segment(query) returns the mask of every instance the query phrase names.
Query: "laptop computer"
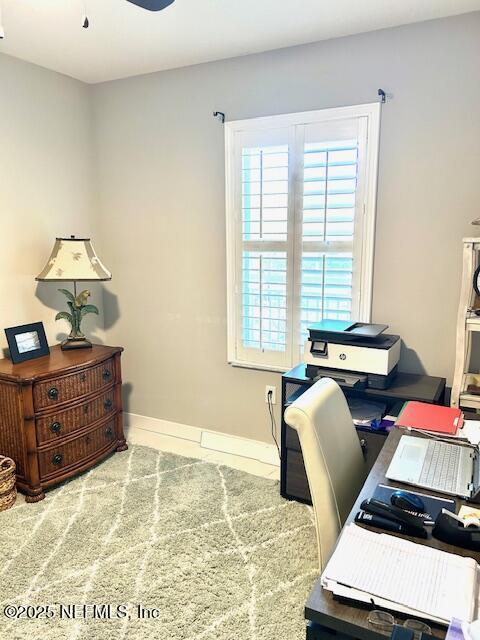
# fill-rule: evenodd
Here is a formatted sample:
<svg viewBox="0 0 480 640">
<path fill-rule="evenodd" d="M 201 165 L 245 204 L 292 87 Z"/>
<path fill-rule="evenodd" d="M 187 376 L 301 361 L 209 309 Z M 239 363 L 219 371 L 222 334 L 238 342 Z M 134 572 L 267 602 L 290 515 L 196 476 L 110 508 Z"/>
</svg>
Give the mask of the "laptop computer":
<svg viewBox="0 0 480 640">
<path fill-rule="evenodd" d="M 476 497 L 480 492 L 480 475 L 479 453 L 477 447 L 452 444 L 438 440 L 402 435 L 386 474 L 388 479 L 413 485 L 468 499 Z"/>
</svg>

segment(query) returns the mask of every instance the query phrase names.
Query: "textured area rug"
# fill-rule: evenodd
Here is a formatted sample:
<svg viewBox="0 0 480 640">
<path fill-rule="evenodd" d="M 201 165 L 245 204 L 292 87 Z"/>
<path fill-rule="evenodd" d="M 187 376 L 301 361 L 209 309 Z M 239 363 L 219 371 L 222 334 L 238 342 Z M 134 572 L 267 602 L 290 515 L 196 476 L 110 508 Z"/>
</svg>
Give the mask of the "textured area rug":
<svg viewBox="0 0 480 640">
<path fill-rule="evenodd" d="M 20 495 L 15 508 L 0 514 L 0 639 L 5 640 L 123 640 L 304 640 L 303 605 L 318 571 L 311 509 L 279 498 L 278 483 L 222 466 L 137 446 L 110 458 L 87 473 L 49 492 L 43 502 L 27 506 Z"/>
</svg>

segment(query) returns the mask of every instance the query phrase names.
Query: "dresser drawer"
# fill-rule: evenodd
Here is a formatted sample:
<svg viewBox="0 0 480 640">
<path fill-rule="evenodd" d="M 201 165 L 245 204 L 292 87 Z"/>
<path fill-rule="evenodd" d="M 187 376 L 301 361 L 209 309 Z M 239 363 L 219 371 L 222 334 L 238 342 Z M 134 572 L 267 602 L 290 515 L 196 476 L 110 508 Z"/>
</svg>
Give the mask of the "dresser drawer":
<svg viewBox="0 0 480 640">
<path fill-rule="evenodd" d="M 47 381 L 36 383 L 33 388 L 33 393 L 34 407 L 36 411 L 50 407 L 100 390 L 111 383 L 114 379 L 114 363 L 113 359 L 109 359 L 99 365 L 87 368 L 77 373 L 63 376 L 56 378 L 52 378 Z"/>
<path fill-rule="evenodd" d="M 43 479 L 61 472 L 65 469 L 73 465 L 77 464 L 112 444 L 116 442 L 115 424 L 115 420 L 112 419 L 95 428 L 95 429 L 81 436 L 62 445 L 44 450 L 38 452 L 40 475 Z"/>
<path fill-rule="evenodd" d="M 87 400 L 76 406 L 69 409 L 65 409 L 41 418 L 37 418 L 36 422 L 37 439 L 38 445 L 51 441 L 57 440 L 73 432 L 89 425 L 107 416 L 115 411 L 115 394 L 114 387 L 92 399 Z"/>
</svg>

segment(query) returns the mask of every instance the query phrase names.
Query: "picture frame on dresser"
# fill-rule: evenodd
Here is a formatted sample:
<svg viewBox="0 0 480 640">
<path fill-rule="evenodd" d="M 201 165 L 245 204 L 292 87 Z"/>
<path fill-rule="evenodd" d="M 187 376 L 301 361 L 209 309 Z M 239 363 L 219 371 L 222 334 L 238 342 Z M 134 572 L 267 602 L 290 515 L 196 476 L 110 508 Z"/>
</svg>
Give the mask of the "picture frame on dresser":
<svg viewBox="0 0 480 640">
<path fill-rule="evenodd" d="M 49 355 L 50 351 L 42 321 L 28 324 L 5 328 L 5 332 L 9 348 L 10 358 L 15 365 L 25 361 Z"/>
</svg>

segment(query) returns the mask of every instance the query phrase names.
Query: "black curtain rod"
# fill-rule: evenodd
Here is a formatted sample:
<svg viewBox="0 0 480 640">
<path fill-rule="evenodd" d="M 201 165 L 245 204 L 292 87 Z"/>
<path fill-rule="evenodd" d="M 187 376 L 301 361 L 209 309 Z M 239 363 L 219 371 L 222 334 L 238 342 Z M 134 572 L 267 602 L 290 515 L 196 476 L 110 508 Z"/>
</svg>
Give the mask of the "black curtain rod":
<svg viewBox="0 0 480 640">
<path fill-rule="evenodd" d="M 225 117 L 226 117 L 224 112 L 216 111 L 213 112 L 213 117 L 217 119 L 223 124 L 225 123 Z M 380 98 L 380 102 L 383 104 L 386 103 L 387 99 L 387 95 L 385 91 L 383 89 L 379 88 L 377 93 Z"/>
</svg>

